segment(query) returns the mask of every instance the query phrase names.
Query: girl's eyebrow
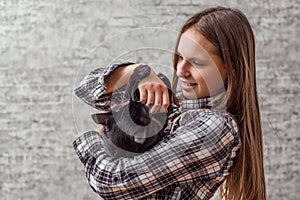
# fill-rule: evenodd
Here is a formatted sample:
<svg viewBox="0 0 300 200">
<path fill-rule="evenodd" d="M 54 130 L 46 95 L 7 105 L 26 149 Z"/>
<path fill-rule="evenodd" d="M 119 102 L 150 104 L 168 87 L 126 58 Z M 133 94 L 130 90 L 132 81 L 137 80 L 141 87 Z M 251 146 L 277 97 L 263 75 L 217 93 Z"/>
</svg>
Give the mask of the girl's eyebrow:
<svg viewBox="0 0 300 200">
<path fill-rule="evenodd" d="M 193 56 L 194 57 L 184 57 L 185 58 L 188 60 L 195 60 L 199 59 L 204 61 L 207 60 L 201 57 L 197 57 Z M 182 57 L 184 56 L 177 50 L 176 53 L 177 55 Z"/>
</svg>

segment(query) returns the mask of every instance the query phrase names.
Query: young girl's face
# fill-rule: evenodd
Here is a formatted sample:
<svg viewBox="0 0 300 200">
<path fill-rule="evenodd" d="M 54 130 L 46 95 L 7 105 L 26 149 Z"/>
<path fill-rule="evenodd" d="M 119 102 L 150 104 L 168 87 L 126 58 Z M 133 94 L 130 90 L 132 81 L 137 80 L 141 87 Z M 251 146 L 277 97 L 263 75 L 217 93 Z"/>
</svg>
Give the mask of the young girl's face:
<svg viewBox="0 0 300 200">
<path fill-rule="evenodd" d="M 215 46 L 202 35 L 197 31 L 191 28 L 184 32 L 180 38 L 177 51 L 179 58 L 177 63 L 176 74 L 181 82 L 181 86 L 183 94 L 185 98 L 190 99 L 206 97 L 215 95 L 224 90 L 224 82 L 227 78 L 227 74 L 224 63 L 218 54 Z"/>
</svg>

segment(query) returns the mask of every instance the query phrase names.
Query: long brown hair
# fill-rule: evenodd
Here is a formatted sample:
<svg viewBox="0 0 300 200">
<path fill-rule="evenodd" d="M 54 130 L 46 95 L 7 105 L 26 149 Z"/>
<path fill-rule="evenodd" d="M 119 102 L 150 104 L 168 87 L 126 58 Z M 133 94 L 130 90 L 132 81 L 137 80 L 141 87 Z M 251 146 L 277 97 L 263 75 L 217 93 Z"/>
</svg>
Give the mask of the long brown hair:
<svg viewBox="0 0 300 200">
<path fill-rule="evenodd" d="M 236 162 L 220 189 L 220 193 L 223 198 L 227 200 L 265 200 L 266 196 L 264 170 L 263 163 L 263 152 L 262 135 L 260 115 L 256 85 L 255 43 L 252 29 L 245 15 L 240 10 L 221 7 L 214 7 L 195 14 L 186 21 L 181 30 L 178 38 L 175 52 L 176 52 L 181 35 L 187 30 L 192 28 L 198 31 L 218 49 L 220 58 L 224 61 L 228 76 L 225 86 L 226 110 L 234 118 L 238 125 L 242 145 Z M 178 59 L 178 55 L 174 53 L 174 69 L 176 69 Z M 175 90 L 177 83 L 177 78 L 174 74 L 173 84 Z"/>
</svg>

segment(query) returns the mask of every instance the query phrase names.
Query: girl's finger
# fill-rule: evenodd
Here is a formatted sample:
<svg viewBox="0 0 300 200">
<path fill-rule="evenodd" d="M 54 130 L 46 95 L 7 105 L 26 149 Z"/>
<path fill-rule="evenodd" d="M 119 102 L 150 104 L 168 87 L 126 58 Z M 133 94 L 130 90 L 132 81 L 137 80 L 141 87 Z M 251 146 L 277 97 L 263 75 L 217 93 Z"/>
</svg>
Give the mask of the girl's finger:
<svg viewBox="0 0 300 200">
<path fill-rule="evenodd" d="M 145 104 L 146 104 L 147 100 L 148 93 L 146 89 L 144 87 L 140 87 L 139 89 L 140 95 L 140 101 Z"/>
<path fill-rule="evenodd" d="M 104 133 L 104 126 L 101 126 L 97 129 L 96 130 L 100 135 Z"/>
<path fill-rule="evenodd" d="M 154 105 L 151 109 L 150 112 L 152 113 L 156 113 L 161 111 L 162 105 L 162 99 L 163 91 L 160 89 L 163 87 L 159 86 L 157 88 L 156 86 L 155 93 L 155 98 Z"/>
<path fill-rule="evenodd" d="M 165 110 L 167 113 L 167 109 L 170 104 L 170 99 L 168 89 L 167 89 L 163 92 L 162 97 L 162 106 Z"/>
<path fill-rule="evenodd" d="M 156 89 L 158 90 L 155 90 L 155 98 L 154 105 L 160 105 L 161 107 L 162 101 L 162 91 L 160 89 Z"/>
<path fill-rule="evenodd" d="M 146 105 L 149 107 L 153 106 L 155 101 L 155 92 L 152 90 L 148 90 L 147 93 L 147 98 Z"/>
<path fill-rule="evenodd" d="M 160 112 L 161 108 L 161 105 L 153 105 L 150 110 L 150 113 L 156 113 Z"/>
</svg>

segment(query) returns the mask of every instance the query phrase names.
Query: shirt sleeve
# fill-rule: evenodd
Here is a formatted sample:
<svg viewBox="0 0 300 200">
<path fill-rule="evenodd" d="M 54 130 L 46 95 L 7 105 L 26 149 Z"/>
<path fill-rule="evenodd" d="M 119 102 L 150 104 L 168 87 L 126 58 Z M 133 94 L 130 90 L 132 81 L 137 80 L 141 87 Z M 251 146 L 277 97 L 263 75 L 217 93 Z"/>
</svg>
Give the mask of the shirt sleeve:
<svg viewBox="0 0 300 200">
<path fill-rule="evenodd" d="M 164 139 L 150 150 L 144 153 L 131 158 L 122 158 L 116 159 L 106 154 L 103 148 L 100 135 L 96 132 L 87 132 L 75 140 L 73 144 L 78 156 L 85 166 L 86 175 L 90 185 L 99 195 L 105 199 L 137 199 L 145 197 L 165 188 L 170 185 L 175 183 L 188 184 L 197 181 L 209 180 L 218 177 L 226 176 L 240 146 L 240 141 L 235 123 L 231 120 L 228 124 L 228 118 L 209 110 L 198 110 L 191 112 L 187 111 L 175 120 L 164 130 L 169 132 Z"/>
<path fill-rule="evenodd" d="M 135 64 L 131 62 L 128 62 L 124 63 L 112 64 L 105 67 L 100 67 L 95 69 L 89 73 L 80 81 L 79 86 L 74 89 L 74 91 L 75 95 L 89 105 L 95 108 L 102 110 L 106 110 L 108 106 L 111 95 L 112 94 L 102 94 L 106 91 L 107 87 L 104 81 L 105 78 L 109 75 L 116 69 L 119 67 L 128 65 L 133 64 Z"/>
</svg>

